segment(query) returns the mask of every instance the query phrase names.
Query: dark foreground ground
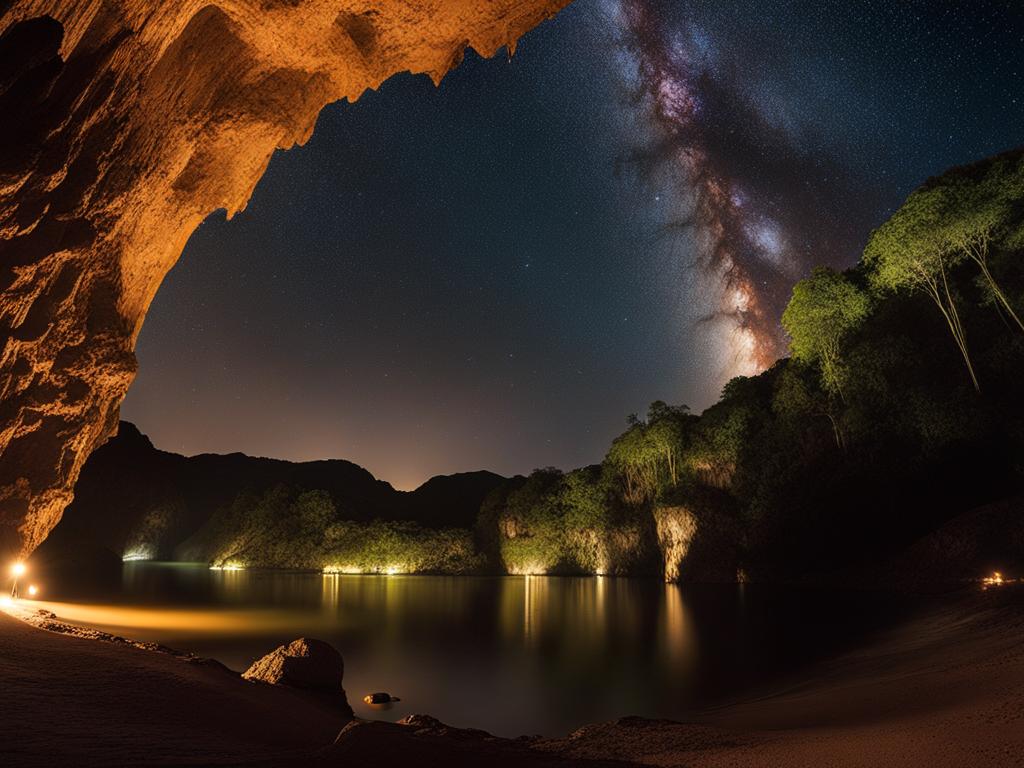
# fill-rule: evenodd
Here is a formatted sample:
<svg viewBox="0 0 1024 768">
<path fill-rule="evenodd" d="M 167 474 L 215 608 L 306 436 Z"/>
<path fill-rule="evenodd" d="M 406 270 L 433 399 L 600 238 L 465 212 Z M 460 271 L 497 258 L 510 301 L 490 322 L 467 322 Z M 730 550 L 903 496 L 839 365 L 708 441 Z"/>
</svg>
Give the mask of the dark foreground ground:
<svg viewBox="0 0 1024 768">
<path fill-rule="evenodd" d="M 0 612 L 0 764 L 6 766 L 235 764 L 353 766 L 560 766 L 564 765 L 749 766 L 1024 766 L 1024 584 L 982 591 L 973 590 L 935 599 L 932 606 L 859 650 L 810 669 L 803 678 L 716 710 L 696 712 L 688 723 L 631 719 L 588 726 L 563 739 L 506 740 L 444 726 L 428 718 L 414 718 L 412 724 L 348 721 L 334 709 L 295 691 L 244 681 L 215 663 L 199 663 L 166 653 L 45 631 Z"/>
</svg>

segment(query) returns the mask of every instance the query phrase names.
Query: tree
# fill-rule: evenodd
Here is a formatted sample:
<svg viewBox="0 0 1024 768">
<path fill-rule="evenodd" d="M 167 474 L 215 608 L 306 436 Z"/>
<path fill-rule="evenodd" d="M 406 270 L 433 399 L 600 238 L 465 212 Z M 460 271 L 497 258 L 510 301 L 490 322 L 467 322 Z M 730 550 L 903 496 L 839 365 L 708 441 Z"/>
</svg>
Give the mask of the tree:
<svg viewBox="0 0 1024 768">
<path fill-rule="evenodd" d="M 878 289 L 885 291 L 897 291 L 906 290 L 923 292 L 933 301 L 942 314 L 961 353 L 975 389 L 980 389 L 968 349 L 966 337 L 948 276 L 950 271 L 967 256 L 962 251 L 950 249 L 942 234 L 942 190 L 934 187 L 916 190 L 892 217 L 872 234 L 864 254 L 864 263 L 869 267 L 871 283 Z"/>
<path fill-rule="evenodd" d="M 609 501 L 609 480 L 601 465 L 596 465 L 573 470 L 564 476 L 560 490 L 559 506 L 564 510 L 564 520 L 566 555 L 571 564 L 583 572 L 594 573 L 607 573 L 612 566 L 608 545 L 608 540 L 612 527 L 612 519 Z"/>
<path fill-rule="evenodd" d="M 640 504 L 656 495 L 658 484 L 658 468 L 661 457 L 657 450 L 647 438 L 645 422 L 638 422 L 614 440 L 606 457 L 606 461 L 619 472 L 624 482 L 623 499 L 632 504 Z"/>
<path fill-rule="evenodd" d="M 964 255 L 976 264 L 998 307 L 1002 308 L 1024 332 L 1024 325 L 991 272 L 988 258 L 991 245 L 996 239 L 1010 234 L 1020 201 L 1024 195 L 1024 163 L 1019 159 L 1002 159 L 986 166 L 984 175 L 980 180 L 964 173 L 950 172 L 932 184 L 936 190 L 935 201 L 943 207 L 939 213 L 943 224 L 936 236 L 946 248 Z"/>
<path fill-rule="evenodd" d="M 564 551 L 564 511 L 561 506 L 560 492 L 563 481 L 563 473 L 555 467 L 534 470 L 526 480 L 508 494 L 504 510 L 499 514 L 498 521 L 500 555 L 509 573 L 525 574 L 550 572 L 562 562 Z"/>
<path fill-rule="evenodd" d="M 686 445 L 691 423 L 697 418 L 690 416 L 688 406 L 670 406 L 662 401 L 654 401 L 649 408 L 646 421 L 641 421 L 633 415 L 627 420 L 630 428 L 614 440 L 605 460 L 621 474 L 625 485 L 623 499 L 632 504 L 639 504 L 654 498 L 667 486 L 672 487 L 678 483 L 680 462 Z"/>
<path fill-rule="evenodd" d="M 688 442 L 685 459 L 687 464 L 701 483 L 726 490 L 731 484 L 739 462 L 741 453 L 750 440 L 751 425 L 758 398 L 756 387 L 750 387 L 755 379 L 748 377 L 734 377 L 725 384 L 719 401 L 703 412 L 695 424 L 693 437 Z"/>
<path fill-rule="evenodd" d="M 772 411 L 785 419 L 798 420 L 802 421 L 807 415 L 823 416 L 829 421 L 837 448 L 846 450 L 846 435 L 834 406 L 834 399 L 820 389 L 813 380 L 813 372 L 796 358 L 782 369 L 777 381 L 772 399 Z"/>
<path fill-rule="evenodd" d="M 864 255 L 864 261 L 872 268 L 871 279 L 876 287 L 887 290 L 917 289 L 928 295 L 940 310 L 961 352 L 975 388 L 979 389 L 954 294 L 950 287 L 950 271 L 967 260 L 979 269 L 981 278 L 997 308 L 1005 312 L 1023 332 L 1024 324 L 992 272 L 988 258 L 993 244 L 1000 241 L 1016 248 L 1024 238 L 1024 229 L 1021 225 L 1021 201 L 1024 197 L 1024 155 L 1013 153 L 976 165 L 952 170 L 912 193 L 894 216 L 873 234 Z"/>
<path fill-rule="evenodd" d="M 305 536 L 311 538 L 321 538 L 329 524 L 334 521 L 336 514 L 335 506 L 329 494 L 321 489 L 301 492 L 292 504 L 291 512 L 297 519 L 301 533 Z"/>
<path fill-rule="evenodd" d="M 811 276 L 797 283 L 791 299 L 782 315 L 782 323 L 791 339 L 790 350 L 793 357 L 800 362 L 819 366 L 825 390 L 845 400 L 843 384 L 846 373 L 842 358 L 842 341 L 865 320 L 870 310 L 869 297 L 844 275 L 826 267 L 816 267 Z"/>
</svg>

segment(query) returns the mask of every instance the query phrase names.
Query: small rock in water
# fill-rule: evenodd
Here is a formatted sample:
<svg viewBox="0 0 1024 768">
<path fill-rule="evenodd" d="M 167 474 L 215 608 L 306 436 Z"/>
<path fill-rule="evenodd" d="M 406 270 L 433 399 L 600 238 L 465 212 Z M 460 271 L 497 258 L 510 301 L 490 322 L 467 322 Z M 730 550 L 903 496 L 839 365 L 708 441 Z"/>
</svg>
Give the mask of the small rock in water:
<svg viewBox="0 0 1024 768">
<path fill-rule="evenodd" d="M 376 692 L 364 696 L 364 702 L 368 704 L 384 704 L 401 701 L 398 697 L 394 697 L 386 692 Z"/>
</svg>

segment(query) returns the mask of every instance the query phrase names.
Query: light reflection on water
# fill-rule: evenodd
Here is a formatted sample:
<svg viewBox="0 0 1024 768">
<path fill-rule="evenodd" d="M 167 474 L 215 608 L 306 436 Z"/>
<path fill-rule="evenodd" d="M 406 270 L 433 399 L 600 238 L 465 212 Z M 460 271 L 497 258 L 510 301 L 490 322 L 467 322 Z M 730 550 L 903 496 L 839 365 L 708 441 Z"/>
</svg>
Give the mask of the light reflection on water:
<svg viewBox="0 0 1024 768">
<path fill-rule="evenodd" d="M 216 658 L 238 671 L 274 647 L 303 635 L 327 640 L 341 651 L 346 662 L 345 685 L 357 715 L 395 719 L 417 711 L 455 724 L 483 728 L 502 735 L 530 733 L 563 734 L 580 725 L 630 714 L 672 718 L 794 669 L 810 655 L 828 652 L 888 616 L 874 596 L 756 590 L 750 586 L 684 587 L 649 580 L 608 578 L 368 576 L 258 571 L 212 571 L 202 565 L 125 562 L 121 590 L 84 597 L 54 586 L 48 594 L 68 599 L 38 603 L 66 620 Z M 403 700 L 385 715 L 360 702 L 363 694 L 385 690 Z"/>
</svg>

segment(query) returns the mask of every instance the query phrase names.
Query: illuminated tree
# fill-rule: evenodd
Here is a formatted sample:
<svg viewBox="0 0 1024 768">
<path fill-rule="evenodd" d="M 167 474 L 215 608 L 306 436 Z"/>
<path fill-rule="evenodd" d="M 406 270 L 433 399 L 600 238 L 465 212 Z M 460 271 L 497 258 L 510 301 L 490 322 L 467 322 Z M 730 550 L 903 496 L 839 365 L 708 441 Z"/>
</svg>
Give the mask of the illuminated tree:
<svg viewBox="0 0 1024 768">
<path fill-rule="evenodd" d="M 607 573 L 612 564 L 609 552 L 608 541 L 612 528 L 612 519 L 609 501 L 609 481 L 601 466 L 588 466 L 565 474 L 561 487 L 559 503 L 564 512 L 565 544 L 567 557 L 571 565 L 587 573 Z"/>
<path fill-rule="evenodd" d="M 950 287 L 949 272 L 967 257 L 963 251 L 950 249 L 948 242 L 942 237 L 942 191 L 933 187 L 915 191 L 889 220 L 873 233 L 864 254 L 864 263 L 869 266 L 871 283 L 878 289 L 890 291 L 913 291 L 925 293 L 939 309 L 961 353 L 975 389 L 980 390 L 969 352 L 965 333 L 957 308 L 955 296 Z"/>
<path fill-rule="evenodd" d="M 1024 325 L 1002 289 L 993 276 L 989 264 L 989 252 L 994 242 L 1010 234 L 1024 193 L 1024 163 L 1019 159 L 1009 160 L 1005 159 L 989 165 L 982 179 L 972 178 L 963 174 L 949 173 L 933 184 L 938 192 L 932 199 L 943 208 L 937 213 L 943 222 L 936 236 L 942 245 L 951 251 L 959 252 L 976 264 L 997 306 L 1004 310 L 1023 332 Z"/>
<path fill-rule="evenodd" d="M 843 384 L 846 373 L 842 358 L 842 342 L 847 335 L 862 323 L 870 310 L 870 299 L 844 275 L 824 267 L 814 268 L 810 277 L 797 283 L 791 299 L 782 316 L 782 324 L 791 338 L 790 350 L 793 357 L 800 362 L 819 366 L 825 391 L 844 399 Z"/>
<path fill-rule="evenodd" d="M 1019 246 L 1024 238 L 1024 231 L 1021 227 L 1021 202 L 1024 198 L 1024 158 L 1018 155 L 998 159 L 985 165 L 951 171 L 914 192 L 892 218 L 873 234 L 864 255 L 864 261 L 871 269 L 871 280 L 876 287 L 887 290 L 918 290 L 928 295 L 940 310 L 961 352 L 975 388 L 979 388 L 954 294 L 950 287 L 950 271 L 969 260 L 980 270 L 982 280 L 998 308 L 1003 311 L 1024 331 L 1024 324 L 993 274 L 989 262 L 990 251 L 994 243 L 1007 240 L 1011 247 Z"/>
<path fill-rule="evenodd" d="M 646 421 L 641 421 L 634 416 L 628 418 L 629 428 L 614 441 L 607 456 L 607 462 L 620 473 L 624 482 L 623 498 L 629 503 L 638 504 L 655 498 L 663 488 L 675 486 L 679 480 L 679 468 L 691 424 L 695 417 L 690 416 L 688 406 L 670 406 L 662 401 L 654 401 L 649 408 Z"/>
</svg>

